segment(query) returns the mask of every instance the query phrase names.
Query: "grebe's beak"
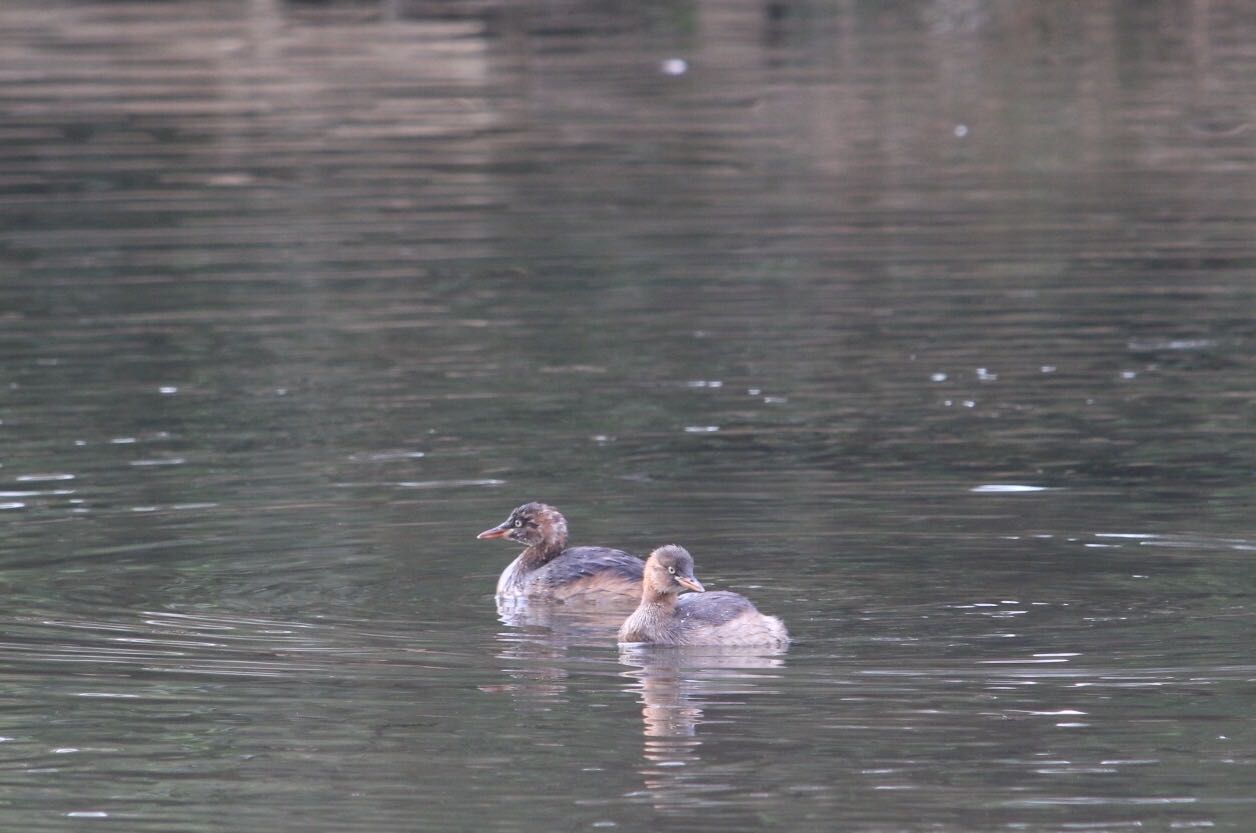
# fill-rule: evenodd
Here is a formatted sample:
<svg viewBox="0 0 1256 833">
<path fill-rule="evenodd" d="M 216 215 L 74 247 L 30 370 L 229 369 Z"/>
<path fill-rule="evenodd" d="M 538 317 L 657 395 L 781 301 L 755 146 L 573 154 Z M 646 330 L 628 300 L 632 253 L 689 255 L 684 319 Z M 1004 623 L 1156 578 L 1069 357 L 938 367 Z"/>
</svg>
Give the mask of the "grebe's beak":
<svg viewBox="0 0 1256 833">
<path fill-rule="evenodd" d="M 677 575 L 675 579 L 678 583 L 687 588 L 696 592 L 705 592 L 705 588 L 696 578 L 691 576 L 689 577 Z"/>
<path fill-rule="evenodd" d="M 506 537 L 512 528 L 511 523 L 508 521 L 497 526 L 484 531 L 477 535 L 477 539 L 496 539 Z"/>
</svg>

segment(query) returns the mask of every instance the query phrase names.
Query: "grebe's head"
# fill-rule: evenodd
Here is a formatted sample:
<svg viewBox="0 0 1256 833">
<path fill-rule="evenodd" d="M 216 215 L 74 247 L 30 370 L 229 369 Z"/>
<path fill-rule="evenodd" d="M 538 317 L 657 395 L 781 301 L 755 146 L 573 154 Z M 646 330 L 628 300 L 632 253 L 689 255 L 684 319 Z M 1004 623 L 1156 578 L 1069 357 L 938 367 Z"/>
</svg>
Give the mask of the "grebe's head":
<svg viewBox="0 0 1256 833">
<path fill-rule="evenodd" d="M 672 544 L 658 548 L 651 553 L 645 567 L 645 586 L 656 593 L 678 594 L 685 589 L 701 592 L 706 590 L 694 575 L 692 555 L 681 546 Z"/>
<path fill-rule="evenodd" d="M 531 547 L 542 545 L 547 549 L 562 549 L 567 543 L 567 525 L 564 516 L 552 506 L 535 502 L 531 502 L 522 505 L 513 510 L 504 522 L 479 534 L 478 539 L 492 539 L 503 538 Z"/>
</svg>

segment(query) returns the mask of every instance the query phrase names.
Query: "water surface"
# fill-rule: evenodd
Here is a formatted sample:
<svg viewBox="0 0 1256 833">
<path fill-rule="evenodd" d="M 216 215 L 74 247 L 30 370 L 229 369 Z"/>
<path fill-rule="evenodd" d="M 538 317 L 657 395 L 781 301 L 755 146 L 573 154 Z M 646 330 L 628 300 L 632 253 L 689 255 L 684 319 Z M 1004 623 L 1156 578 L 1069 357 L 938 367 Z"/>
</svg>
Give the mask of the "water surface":
<svg viewBox="0 0 1256 833">
<path fill-rule="evenodd" d="M 443 831 L 662 830 L 922 831 L 1247 830 L 1254 800 L 1253 534 L 1256 130 L 1252 125 L 1256 19 L 1243 3 L 573 3 L 15 2 L 0 8 L 0 574 L 6 601 L 0 613 L 0 804 L 12 829 Z M 673 540 L 691 549 L 707 586 L 739 590 L 786 621 L 796 639 L 787 654 L 618 650 L 613 616 L 566 610 L 497 611 L 491 589 L 514 550 L 473 536 L 529 498 L 563 507 L 576 540 L 643 552 Z"/>
</svg>

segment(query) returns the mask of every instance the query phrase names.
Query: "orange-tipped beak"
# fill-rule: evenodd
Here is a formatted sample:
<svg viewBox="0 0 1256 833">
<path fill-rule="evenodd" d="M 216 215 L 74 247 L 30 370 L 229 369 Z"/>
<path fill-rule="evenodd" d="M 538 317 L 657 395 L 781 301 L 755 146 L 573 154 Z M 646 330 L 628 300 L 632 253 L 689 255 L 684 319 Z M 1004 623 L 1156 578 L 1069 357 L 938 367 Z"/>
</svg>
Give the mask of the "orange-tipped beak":
<svg viewBox="0 0 1256 833">
<path fill-rule="evenodd" d="M 677 575 L 675 579 L 678 583 L 687 588 L 696 592 L 706 592 L 704 587 L 695 577 L 686 577 Z"/>
<path fill-rule="evenodd" d="M 506 537 L 511 528 L 510 524 L 504 523 L 484 531 L 477 535 L 477 539 L 494 539 Z"/>
</svg>

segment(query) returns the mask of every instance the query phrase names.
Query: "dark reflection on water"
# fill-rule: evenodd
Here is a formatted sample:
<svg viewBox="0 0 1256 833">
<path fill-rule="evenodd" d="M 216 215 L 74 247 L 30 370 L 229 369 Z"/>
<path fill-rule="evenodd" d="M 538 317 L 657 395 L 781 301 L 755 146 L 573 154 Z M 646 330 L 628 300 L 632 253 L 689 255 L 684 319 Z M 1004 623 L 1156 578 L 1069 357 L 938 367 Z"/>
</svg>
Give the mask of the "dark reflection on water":
<svg viewBox="0 0 1256 833">
<path fill-rule="evenodd" d="M 1247 829 L 1252 800 L 1253 363 L 1256 17 L 1243 2 L 751 2 L 534 4 L 243 0 L 161 2 L 0 3 L 0 640 L 0 796 L 7 828 L 41 831 L 107 822 L 132 830 L 1020 830 Z M 784 656 L 619 652 L 616 611 L 496 609 L 490 591 L 512 553 L 473 537 L 524 499 L 546 499 L 567 511 L 575 540 L 644 552 L 671 540 L 688 546 L 714 587 L 737 589 L 786 621 L 796 641 Z"/>
</svg>

